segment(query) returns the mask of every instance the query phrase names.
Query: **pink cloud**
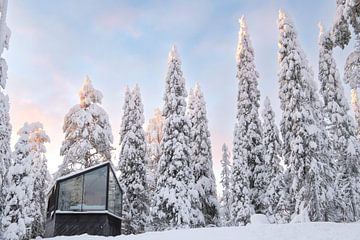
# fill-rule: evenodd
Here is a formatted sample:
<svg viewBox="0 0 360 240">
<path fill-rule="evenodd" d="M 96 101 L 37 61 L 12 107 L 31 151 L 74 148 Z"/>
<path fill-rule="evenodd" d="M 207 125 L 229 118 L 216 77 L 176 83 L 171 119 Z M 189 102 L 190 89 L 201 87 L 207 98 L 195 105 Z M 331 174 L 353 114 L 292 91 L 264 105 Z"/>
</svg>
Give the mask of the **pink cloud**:
<svg viewBox="0 0 360 240">
<path fill-rule="evenodd" d="M 135 38 L 139 38 L 142 34 L 135 26 L 139 16 L 139 11 L 135 9 L 128 7 L 118 9 L 115 11 L 106 12 L 97 17 L 96 24 L 97 29 L 101 31 L 111 32 L 118 31 L 124 31 L 130 35 Z"/>
</svg>

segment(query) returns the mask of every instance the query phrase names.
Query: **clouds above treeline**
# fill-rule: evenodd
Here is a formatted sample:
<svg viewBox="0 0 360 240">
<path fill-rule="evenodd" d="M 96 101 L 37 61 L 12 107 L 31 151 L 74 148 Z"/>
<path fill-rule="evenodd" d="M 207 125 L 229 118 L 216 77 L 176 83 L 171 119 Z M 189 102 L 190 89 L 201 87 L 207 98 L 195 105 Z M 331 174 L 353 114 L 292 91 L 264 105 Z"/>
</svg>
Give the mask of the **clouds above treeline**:
<svg viewBox="0 0 360 240">
<path fill-rule="evenodd" d="M 167 63 L 167 53 L 174 42 L 178 47 L 182 59 L 187 88 L 192 87 L 197 82 L 201 85 L 207 102 L 209 125 L 211 131 L 214 155 L 215 171 L 219 173 L 219 160 L 221 156 L 221 146 L 224 141 L 231 146 L 233 128 L 235 120 L 235 104 L 237 87 L 235 53 L 239 27 L 238 18 L 243 14 L 247 19 L 249 31 L 255 51 L 255 61 L 260 75 L 259 84 L 262 100 L 267 94 L 271 99 L 279 119 L 280 112 L 277 91 L 277 42 L 278 34 L 276 21 L 279 8 L 286 9 L 294 20 L 300 37 L 300 41 L 316 74 L 318 51 L 317 41 L 318 33 L 317 22 L 322 21 L 327 28 L 331 24 L 335 9 L 335 0 L 304 1 L 266 0 L 208 1 L 204 0 L 190 1 L 161 1 L 71 0 L 55 1 L 37 0 L 9 1 L 8 14 L 8 24 L 12 31 L 10 50 L 5 53 L 9 67 L 8 92 L 11 103 L 11 118 L 14 136 L 24 121 L 42 121 L 52 141 L 48 146 L 49 167 L 53 173 L 61 160 L 58 154 L 63 137 L 62 128 L 63 118 L 71 106 L 78 103 L 78 91 L 85 76 L 89 75 L 97 89 L 101 90 L 104 96 L 103 106 L 109 115 L 115 139 L 114 145 L 118 147 L 118 132 L 120 123 L 123 94 L 126 85 L 134 86 L 137 82 L 141 88 L 147 122 L 156 107 L 162 107 L 162 99 Z M 343 51 L 336 49 L 335 54 L 341 73 L 345 59 L 352 47 Z"/>
</svg>

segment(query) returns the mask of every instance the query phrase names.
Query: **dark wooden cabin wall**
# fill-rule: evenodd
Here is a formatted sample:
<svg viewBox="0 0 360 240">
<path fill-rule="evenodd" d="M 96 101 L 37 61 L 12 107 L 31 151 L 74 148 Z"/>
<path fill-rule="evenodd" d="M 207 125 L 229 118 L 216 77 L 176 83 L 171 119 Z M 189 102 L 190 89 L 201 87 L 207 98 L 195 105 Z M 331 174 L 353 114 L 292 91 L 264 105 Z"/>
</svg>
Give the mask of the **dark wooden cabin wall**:
<svg viewBox="0 0 360 240">
<path fill-rule="evenodd" d="M 86 233 L 90 235 L 114 236 L 121 234 L 121 220 L 117 218 L 111 216 L 107 214 L 56 214 L 55 227 L 54 236 L 60 236 L 62 235 L 67 236 L 74 235 L 78 235 Z"/>
</svg>

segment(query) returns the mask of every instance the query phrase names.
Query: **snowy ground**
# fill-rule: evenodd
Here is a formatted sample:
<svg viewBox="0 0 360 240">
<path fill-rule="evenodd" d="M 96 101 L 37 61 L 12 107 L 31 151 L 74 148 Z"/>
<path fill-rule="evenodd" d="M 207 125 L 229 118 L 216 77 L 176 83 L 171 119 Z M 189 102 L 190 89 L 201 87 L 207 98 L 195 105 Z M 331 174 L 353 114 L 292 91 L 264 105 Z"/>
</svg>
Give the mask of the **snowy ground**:
<svg viewBox="0 0 360 240">
<path fill-rule="evenodd" d="M 51 240 L 238 240 L 236 239 L 243 240 L 360 240 L 360 223 L 337 224 L 335 223 L 303 223 L 301 224 L 257 225 L 250 225 L 243 227 L 231 227 L 182 230 L 175 230 L 163 232 L 152 232 L 138 235 L 111 237 L 100 237 L 85 235 L 69 237 L 59 237 L 51 238 Z"/>
</svg>

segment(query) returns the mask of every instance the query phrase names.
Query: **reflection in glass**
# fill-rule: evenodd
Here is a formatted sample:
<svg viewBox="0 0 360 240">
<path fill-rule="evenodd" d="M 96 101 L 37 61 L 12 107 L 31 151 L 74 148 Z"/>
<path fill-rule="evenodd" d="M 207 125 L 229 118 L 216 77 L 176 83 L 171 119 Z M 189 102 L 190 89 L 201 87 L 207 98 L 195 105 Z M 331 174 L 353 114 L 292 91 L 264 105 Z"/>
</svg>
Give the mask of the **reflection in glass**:
<svg viewBox="0 0 360 240">
<path fill-rule="evenodd" d="M 107 167 L 102 167 L 102 168 L 89 172 L 84 175 L 84 188 L 83 201 L 82 210 L 105 210 L 106 200 L 106 187 L 107 171 Z"/>
<path fill-rule="evenodd" d="M 116 179 L 112 171 L 110 169 L 109 174 L 109 179 L 108 206 L 108 210 L 116 215 L 120 216 L 121 214 L 121 191 Z"/>
<path fill-rule="evenodd" d="M 59 183 L 58 206 L 58 210 L 65 211 L 100 211 L 107 210 L 116 215 L 121 217 L 122 205 L 122 195 L 121 190 L 113 170 L 108 165 L 96 169 L 92 169 L 77 176 L 73 176 L 67 179 L 63 179 Z M 49 206 L 48 211 L 51 216 L 51 200 L 49 200 Z M 106 208 L 106 200 L 108 198 L 108 205 Z M 54 203 L 53 209 L 56 209 Z M 105 191 L 108 187 L 108 192 Z M 107 175 L 109 171 L 109 176 Z"/>
<path fill-rule="evenodd" d="M 81 211 L 82 195 L 83 176 L 79 176 L 67 180 L 60 183 L 59 190 L 58 206 L 59 210 L 66 211 Z"/>
</svg>

